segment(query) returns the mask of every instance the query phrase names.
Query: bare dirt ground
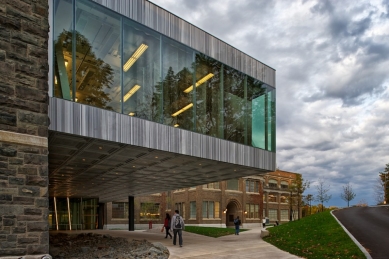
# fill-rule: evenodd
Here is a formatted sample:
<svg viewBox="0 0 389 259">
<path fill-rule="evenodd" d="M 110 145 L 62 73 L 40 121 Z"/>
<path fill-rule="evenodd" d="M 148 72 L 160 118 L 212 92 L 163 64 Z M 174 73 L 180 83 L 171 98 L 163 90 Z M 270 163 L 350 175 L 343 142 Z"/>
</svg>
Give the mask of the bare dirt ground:
<svg viewBox="0 0 389 259">
<path fill-rule="evenodd" d="M 109 235 L 103 235 L 92 233 L 71 234 L 63 233 L 50 233 L 50 253 L 54 259 L 77 259 L 81 258 L 86 259 L 108 258 L 123 259 L 127 258 L 146 259 L 165 259 L 169 258 L 169 252 L 166 247 L 159 243 L 151 243 L 146 240 L 135 240 L 129 241 L 121 237 L 113 237 Z"/>
</svg>

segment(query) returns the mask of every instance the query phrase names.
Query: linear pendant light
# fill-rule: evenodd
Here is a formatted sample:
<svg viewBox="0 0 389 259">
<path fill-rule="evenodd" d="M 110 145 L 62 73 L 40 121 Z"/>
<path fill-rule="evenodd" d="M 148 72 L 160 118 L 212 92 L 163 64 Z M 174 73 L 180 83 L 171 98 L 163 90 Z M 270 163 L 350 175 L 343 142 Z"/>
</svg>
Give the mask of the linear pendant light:
<svg viewBox="0 0 389 259">
<path fill-rule="evenodd" d="M 127 94 L 123 97 L 125 103 L 136 91 L 137 91 L 142 87 L 138 85 L 135 85 L 135 86 L 131 88 Z"/>
<path fill-rule="evenodd" d="M 124 73 L 125 72 L 127 72 L 130 68 L 137 60 L 143 53 L 148 47 L 146 44 L 141 44 L 138 48 L 128 60 L 123 66 Z"/>
<path fill-rule="evenodd" d="M 173 114 L 171 115 L 174 117 L 175 117 L 185 111 L 191 108 L 192 106 L 193 108 L 193 103 L 191 103 L 189 104 Z"/>
<path fill-rule="evenodd" d="M 197 88 L 199 86 L 214 76 L 214 74 L 210 73 L 209 74 L 205 76 L 198 81 L 197 81 L 195 85 L 196 85 Z M 183 91 L 186 93 L 188 93 L 193 90 L 193 85 L 189 87 L 185 90 Z"/>
</svg>

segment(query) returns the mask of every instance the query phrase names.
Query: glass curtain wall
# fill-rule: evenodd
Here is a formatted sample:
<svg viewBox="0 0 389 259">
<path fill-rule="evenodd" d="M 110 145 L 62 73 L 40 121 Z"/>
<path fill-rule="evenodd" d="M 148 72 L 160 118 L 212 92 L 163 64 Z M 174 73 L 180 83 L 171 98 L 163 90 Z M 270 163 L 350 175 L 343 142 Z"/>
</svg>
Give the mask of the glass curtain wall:
<svg viewBox="0 0 389 259">
<path fill-rule="evenodd" d="M 132 20 L 116 13 L 89 0 L 57 0 L 53 2 L 54 10 L 54 37 L 53 41 L 54 79 L 53 96 L 64 99 L 113 111 L 183 129 L 275 152 L 275 89 L 262 82 L 188 47 Z"/>
<path fill-rule="evenodd" d="M 53 198 L 55 197 L 49 199 L 49 224 L 50 230 L 78 230 L 93 229 L 97 229 L 98 219 L 98 198 Z"/>
</svg>

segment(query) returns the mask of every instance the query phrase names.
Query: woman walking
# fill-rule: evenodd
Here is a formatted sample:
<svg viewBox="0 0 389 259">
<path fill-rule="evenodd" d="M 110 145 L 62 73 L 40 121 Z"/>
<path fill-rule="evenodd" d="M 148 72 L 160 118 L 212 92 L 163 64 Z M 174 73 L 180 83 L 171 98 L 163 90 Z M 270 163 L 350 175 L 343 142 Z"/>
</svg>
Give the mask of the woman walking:
<svg viewBox="0 0 389 259">
<path fill-rule="evenodd" d="M 166 231 L 166 235 L 165 238 L 169 237 L 167 236 L 169 235 L 172 240 L 172 236 L 170 232 L 171 218 L 169 214 L 170 213 L 166 213 L 165 221 L 164 222 L 164 226 Z"/>
</svg>

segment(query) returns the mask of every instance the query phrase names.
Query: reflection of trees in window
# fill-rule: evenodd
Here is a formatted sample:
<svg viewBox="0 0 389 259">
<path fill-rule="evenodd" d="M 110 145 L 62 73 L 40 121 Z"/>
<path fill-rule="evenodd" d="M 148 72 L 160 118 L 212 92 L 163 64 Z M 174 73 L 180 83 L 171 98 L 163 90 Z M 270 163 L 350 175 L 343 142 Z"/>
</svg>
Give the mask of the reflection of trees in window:
<svg viewBox="0 0 389 259">
<path fill-rule="evenodd" d="M 160 215 L 159 208 L 159 203 L 141 203 L 140 210 L 140 219 L 159 219 Z"/>
<path fill-rule="evenodd" d="M 76 32 L 76 69 L 75 73 L 76 77 L 76 91 L 77 93 L 75 99 L 78 102 L 105 109 L 112 110 L 112 107 L 108 106 L 111 99 L 104 89 L 111 87 L 114 77 L 114 72 L 110 65 L 106 63 L 101 59 L 96 57 L 95 53 L 92 51 L 92 47 L 87 38 L 78 32 Z M 73 91 L 71 87 L 74 79 L 72 76 L 72 41 L 73 33 L 65 30 L 59 36 L 55 44 L 56 61 L 55 68 L 56 80 L 55 95 L 58 97 L 63 98 L 67 92 L 70 96 Z M 67 83 L 63 80 L 65 76 L 70 79 Z"/>
</svg>

